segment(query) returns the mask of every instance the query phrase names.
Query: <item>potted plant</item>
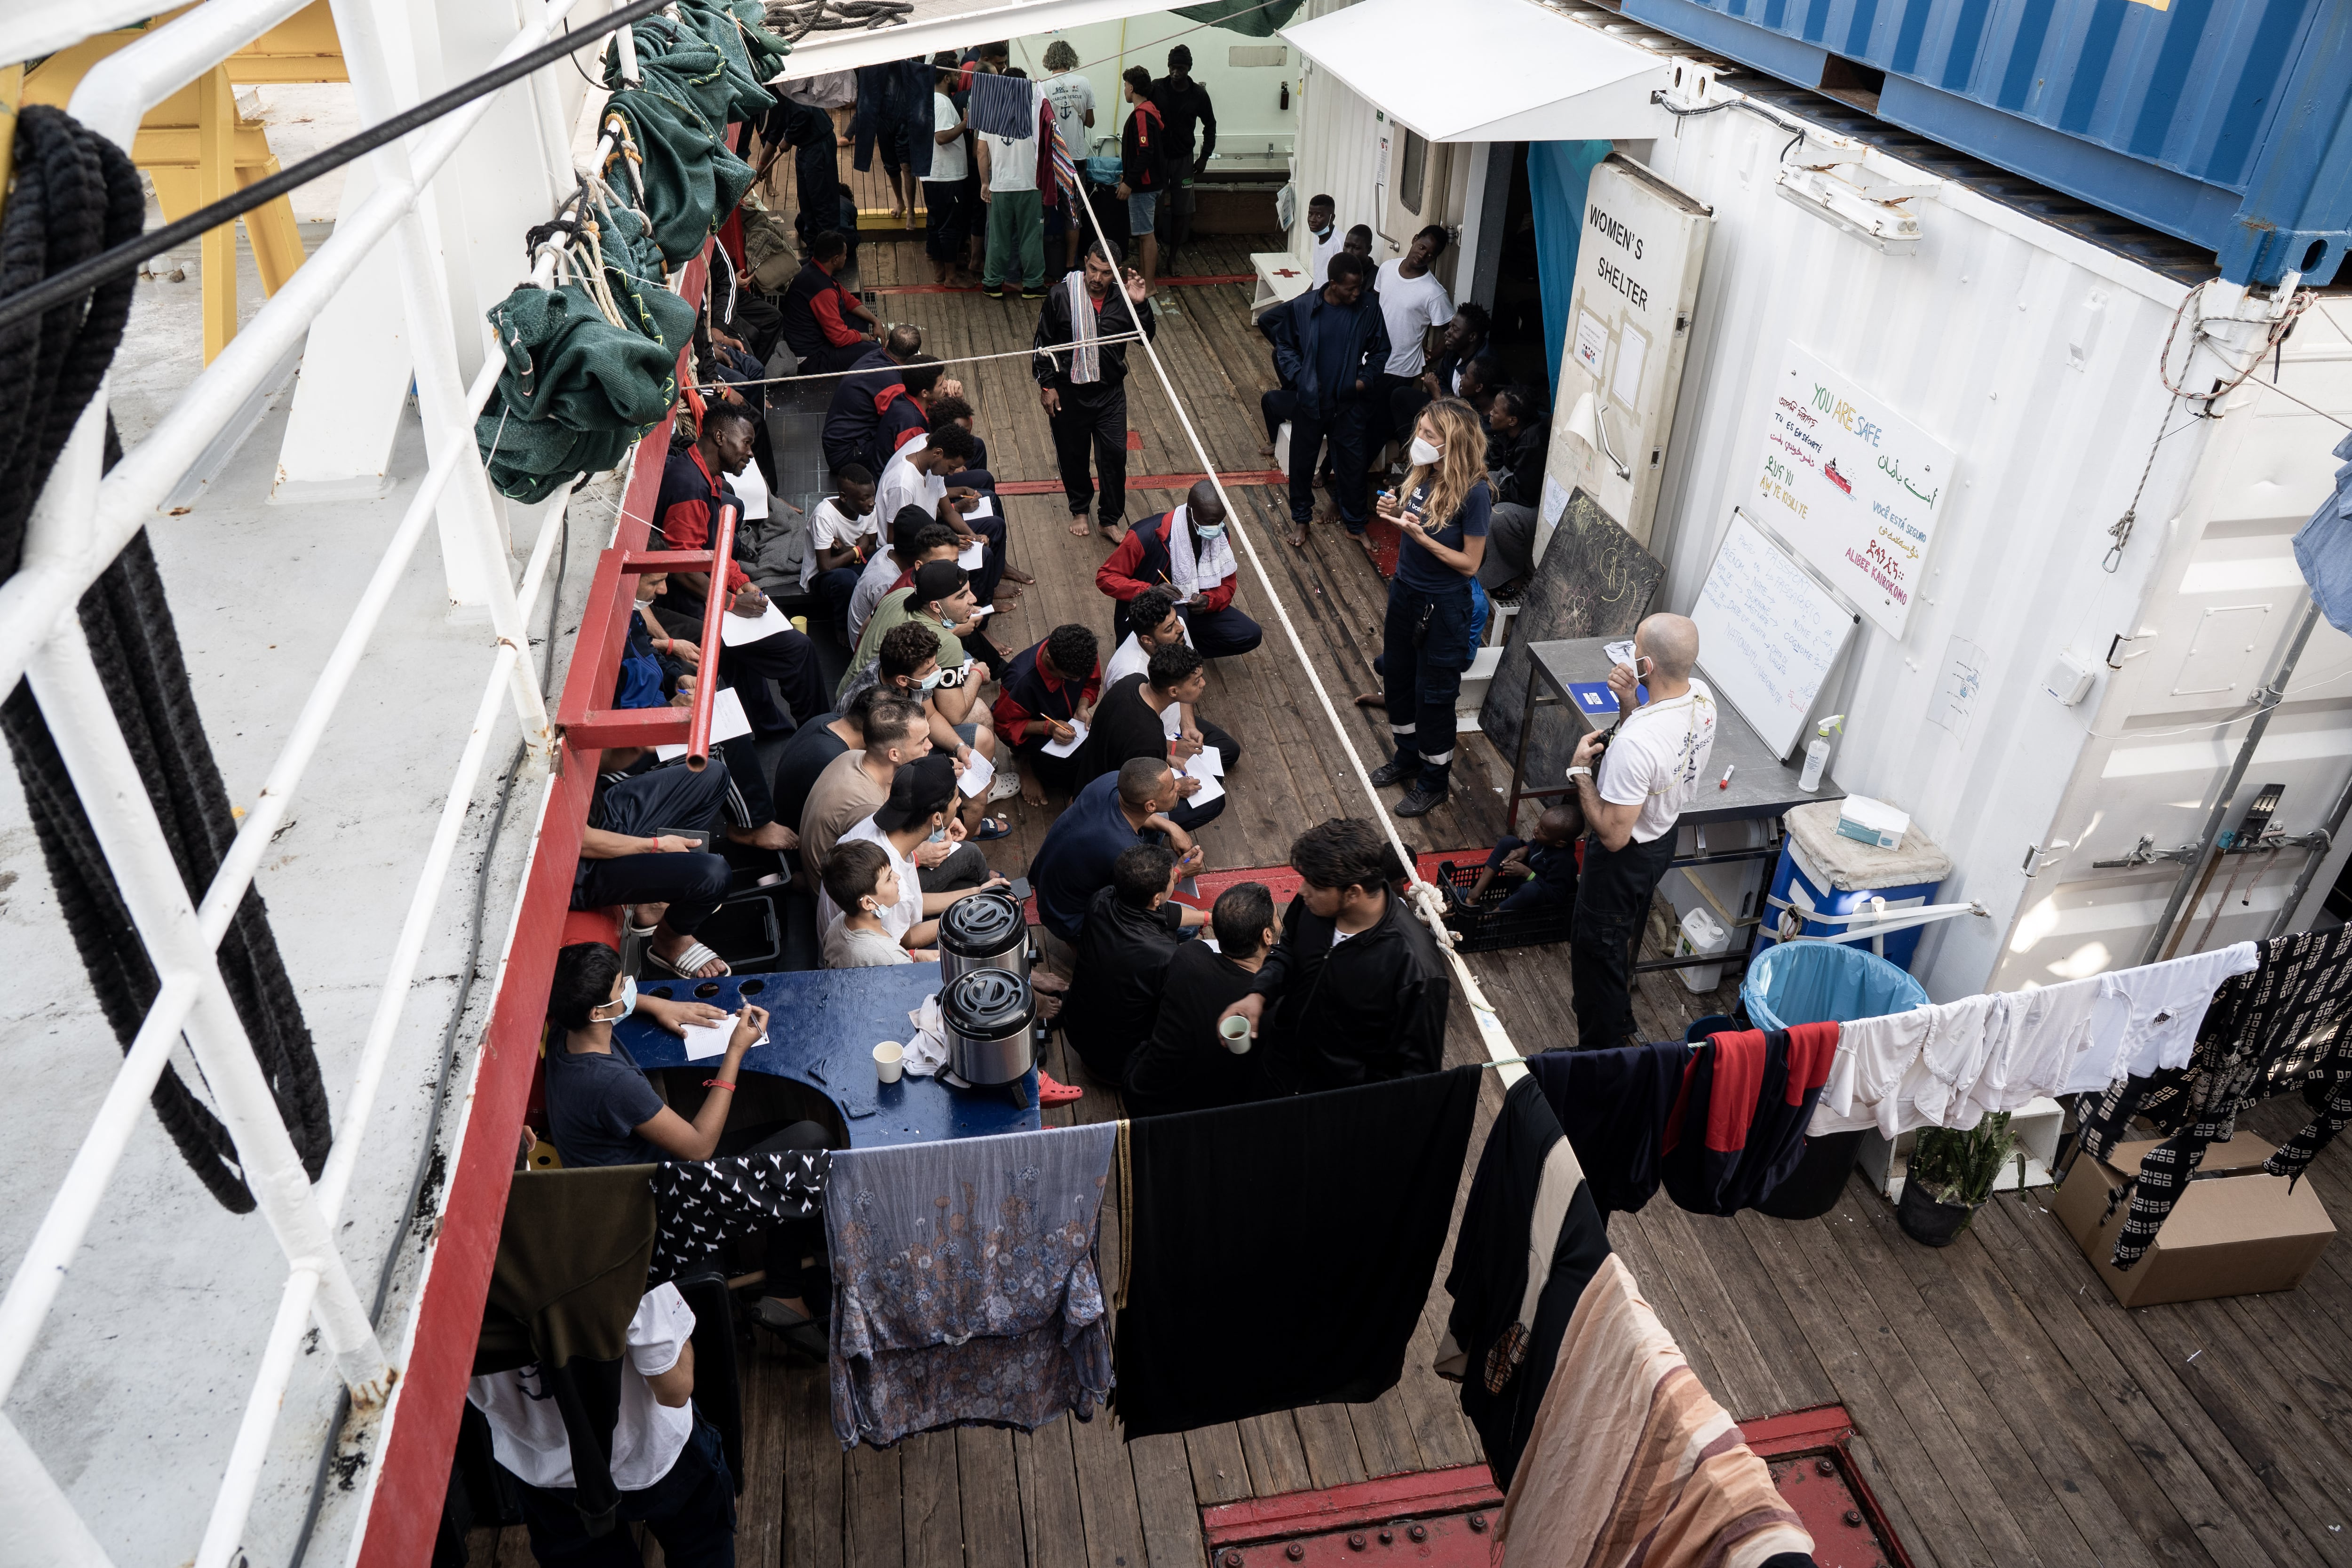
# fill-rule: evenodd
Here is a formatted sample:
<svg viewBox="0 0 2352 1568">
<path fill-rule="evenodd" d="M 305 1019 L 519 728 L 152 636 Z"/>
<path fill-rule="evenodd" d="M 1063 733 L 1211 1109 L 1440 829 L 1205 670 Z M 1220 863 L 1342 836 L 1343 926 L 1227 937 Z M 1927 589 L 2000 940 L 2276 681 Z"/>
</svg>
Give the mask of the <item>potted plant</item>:
<svg viewBox="0 0 2352 1568">
<path fill-rule="evenodd" d="M 1949 1245 L 1969 1226 L 1976 1211 L 1989 1200 L 2001 1166 L 2019 1152 L 2007 1112 L 1987 1115 L 1973 1130 L 1929 1128 L 1917 1132 L 1897 1211 L 1898 1223 L 1906 1235 L 1922 1244 L 1938 1247 Z"/>
</svg>

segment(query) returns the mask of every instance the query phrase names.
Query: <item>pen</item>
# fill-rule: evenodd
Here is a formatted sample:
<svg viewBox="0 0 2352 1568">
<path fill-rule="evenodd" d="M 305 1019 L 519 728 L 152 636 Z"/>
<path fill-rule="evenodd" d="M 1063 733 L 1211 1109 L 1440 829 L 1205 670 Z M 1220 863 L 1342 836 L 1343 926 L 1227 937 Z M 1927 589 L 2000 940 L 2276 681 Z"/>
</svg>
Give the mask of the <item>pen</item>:
<svg viewBox="0 0 2352 1568">
<path fill-rule="evenodd" d="M 1726 790 L 1736 768 L 1736 764 L 1728 765 L 1718 783 L 1718 790 Z"/>
</svg>

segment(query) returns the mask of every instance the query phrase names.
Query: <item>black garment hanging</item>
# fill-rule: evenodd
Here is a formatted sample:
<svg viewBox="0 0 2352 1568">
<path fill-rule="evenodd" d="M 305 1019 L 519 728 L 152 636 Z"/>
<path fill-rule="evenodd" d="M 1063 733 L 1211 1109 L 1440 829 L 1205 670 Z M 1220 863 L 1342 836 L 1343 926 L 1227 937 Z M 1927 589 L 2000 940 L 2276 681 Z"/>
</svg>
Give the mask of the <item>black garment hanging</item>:
<svg viewBox="0 0 2352 1568">
<path fill-rule="evenodd" d="M 1604 1221 L 1584 1173 L 1538 1081 L 1529 1077 L 1513 1086 L 1491 1130 L 1466 1201 L 1445 1289 L 1454 1301 L 1436 1364 L 1440 1374 L 1459 1379 L 1463 1411 L 1477 1431 L 1496 1486 L 1507 1490 L 1531 1426 L 1551 1379 L 1561 1341 L 1585 1287 L 1610 1249 Z M 1550 1259 L 1531 1314 L 1528 1310 L 1529 1277 L 1538 1257 Z"/>
<path fill-rule="evenodd" d="M 1528 1058 L 1528 1068 L 1572 1147 L 1601 1214 L 1639 1211 L 1657 1188 L 1666 1119 L 1674 1106 L 1694 1052 L 1688 1044 L 1675 1040 L 1613 1048 L 1548 1051 Z"/>
<path fill-rule="evenodd" d="M 1115 1403 L 1129 1440 L 1321 1402 L 1369 1402 L 1396 1384 L 1444 1241 L 1469 1136 L 1482 1069 L 1464 1068 L 1240 1107 L 1148 1119 L 1129 1124 L 1128 1260 L 1115 1346 Z"/>
<path fill-rule="evenodd" d="M 673 1279 L 711 1256 L 727 1241 L 765 1232 L 788 1223 L 819 1217 L 829 1156 L 824 1150 L 755 1153 L 710 1160 L 665 1163 L 653 1167 L 652 1183 L 657 1218 L 649 1277 L 656 1281 Z"/>
</svg>

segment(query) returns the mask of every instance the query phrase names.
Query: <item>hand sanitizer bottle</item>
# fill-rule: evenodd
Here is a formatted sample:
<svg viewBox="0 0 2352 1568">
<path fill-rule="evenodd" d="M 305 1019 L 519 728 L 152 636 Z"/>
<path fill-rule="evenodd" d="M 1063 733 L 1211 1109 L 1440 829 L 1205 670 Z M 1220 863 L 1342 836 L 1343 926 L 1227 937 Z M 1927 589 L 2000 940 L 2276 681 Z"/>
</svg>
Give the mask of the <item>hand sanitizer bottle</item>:
<svg viewBox="0 0 2352 1568">
<path fill-rule="evenodd" d="M 1831 715 L 1821 722 L 1816 736 L 1806 747 L 1806 758 L 1800 779 L 1800 787 L 1808 792 L 1817 790 L 1823 776 L 1831 749 L 1829 737 L 1833 728 L 1843 731 L 1843 715 Z"/>
</svg>

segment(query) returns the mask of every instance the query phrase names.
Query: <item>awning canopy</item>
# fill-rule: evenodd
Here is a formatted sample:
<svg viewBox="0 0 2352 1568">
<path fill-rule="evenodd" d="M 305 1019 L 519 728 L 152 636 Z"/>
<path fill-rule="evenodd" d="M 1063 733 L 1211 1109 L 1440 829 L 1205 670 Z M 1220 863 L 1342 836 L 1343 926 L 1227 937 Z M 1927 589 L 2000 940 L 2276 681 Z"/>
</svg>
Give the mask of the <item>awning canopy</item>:
<svg viewBox="0 0 2352 1568">
<path fill-rule="evenodd" d="M 1454 142 L 1644 138 L 1664 133 L 1671 118 L 1650 102 L 1651 93 L 1669 87 L 1673 67 L 1657 55 L 1523 0 L 1360 0 L 1360 4 L 1281 29 L 1314 65 L 1345 81 L 1356 93 L 1431 142 Z"/>
</svg>

